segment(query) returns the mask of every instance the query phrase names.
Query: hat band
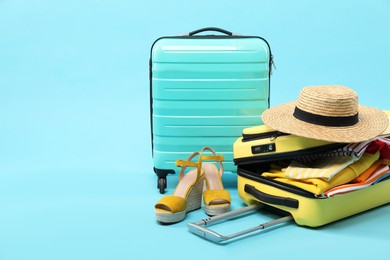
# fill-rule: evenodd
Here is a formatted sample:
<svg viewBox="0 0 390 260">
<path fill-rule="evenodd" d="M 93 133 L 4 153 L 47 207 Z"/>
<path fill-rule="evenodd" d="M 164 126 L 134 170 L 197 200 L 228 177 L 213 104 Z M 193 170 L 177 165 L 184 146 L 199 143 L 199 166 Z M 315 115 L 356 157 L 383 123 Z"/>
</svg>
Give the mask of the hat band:
<svg viewBox="0 0 390 260">
<path fill-rule="evenodd" d="M 354 125 L 359 122 L 358 113 L 352 116 L 326 116 L 315 114 L 302 110 L 297 107 L 296 106 L 294 111 L 293 116 L 298 119 L 305 122 L 324 126 L 350 126 Z"/>
</svg>

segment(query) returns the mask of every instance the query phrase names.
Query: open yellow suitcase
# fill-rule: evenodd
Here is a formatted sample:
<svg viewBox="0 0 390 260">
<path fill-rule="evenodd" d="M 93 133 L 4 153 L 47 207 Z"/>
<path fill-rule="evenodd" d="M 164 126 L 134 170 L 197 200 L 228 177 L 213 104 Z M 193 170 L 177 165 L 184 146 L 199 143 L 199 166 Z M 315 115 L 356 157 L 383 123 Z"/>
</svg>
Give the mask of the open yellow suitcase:
<svg viewBox="0 0 390 260">
<path fill-rule="evenodd" d="M 292 185 L 287 184 L 262 176 L 262 169 L 266 169 L 270 162 L 281 159 L 296 158 L 305 155 L 325 152 L 339 145 L 290 135 L 280 135 L 270 136 L 261 134 L 270 131 L 267 127 L 245 129 L 243 137 L 239 138 L 234 145 L 234 155 L 235 161 L 238 166 L 237 175 L 238 196 L 249 206 L 197 222 L 186 224 L 193 233 L 215 242 L 222 242 L 245 235 L 249 233 L 292 220 L 297 224 L 303 226 L 318 227 L 353 215 L 385 204 L 390 203 L 390 178 L 384 179 L 377 183 L 362 189 L 329 198 L 320 198 L 309 192 Z M 231 235 L 222 235 L 208 228 L 210 226 L 217 223 L 237 216 L 260 207 L 276 210 L 281 218 L 257 226 Z M 262 129 L 257 138 L 253 138 L 258 129 Z M 383 136 L 389 137 L 387 129 Z M 251 138 L 248 139 L 248 132 Z"/>
<path fill-rule="evenodd" d="M 292 186 L 286 185 L 261 176 L 254 175 L 253 172 L 240 168 L 238 175 L 238 190 L 240 198 L 248 205 L 259 203 L 263 203 L 290 213 L 296 223 L 303 226 L 318 227 L 332 222 L 376 207 L 390 202 L 390 179 L 384 180 L 374 185 L 352 192 L 341 195 L 328 198 L 316 198 L 310 193 Z"/>
<path fill-rule="evenodd" d="M 314 194 L 294 186 L 279 182 L 269 178 L 262 176 L 259 172 L 265 165 L 272 161 L 288 158 L 297 158 L 307 156 L 313 156 L 347 145 L 345 144 L 332 143 L 296 136 L 277 133 L 274 138 L 254 138 L 256 131 L 267 132 L 272 132 L 268 126 L 260 126 L 244 129 L 243 136 L 236 141 L 234 145 L 234 153 L 235 161 L 238 166 L 238 192 L 241 199 L 248 205 L 259 203 L 263 203 L 279 209 L 289 213 L 298 225 L 314 227 L 320 226 L 390 202 L 390 179 L 385 180 L 360 190 L 328 198 L 317 198 Z M 265 146 L 273 147 L 271 152 L 256 152 L 257 147 L 267 147 Z M 258 150 L 262 151 L 267 149 L 259 148 Z M 250 136 L 249 141 L 244 140 Z"/>
</svg>

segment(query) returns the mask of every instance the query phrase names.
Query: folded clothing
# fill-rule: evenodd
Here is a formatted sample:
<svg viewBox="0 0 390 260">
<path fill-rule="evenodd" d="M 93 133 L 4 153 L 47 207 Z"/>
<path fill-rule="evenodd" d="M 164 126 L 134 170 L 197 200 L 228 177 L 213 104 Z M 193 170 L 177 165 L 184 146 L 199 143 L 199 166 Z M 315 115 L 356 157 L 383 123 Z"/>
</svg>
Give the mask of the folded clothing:
<svg viewBox="0 0 390 260">
<path fill-rule="evenodd" d="M 352 156 L 340 156 L 338 157 L 331 157 L 309 164 L 304 164 L 296 161 L 292 161 L 289 166 L 285 169 L 284 174 L 286 178 L 295 179 L 321 178 L 328 181 L 341 171 L 351 164 L 358 160 L 361 157 L 357 158 Z"/>
<path fill-rule="evenodd" d="M 280 182 L 286 183 L 301 188 L 310 192 L 316 195 L 320 195 L 326 191 L 337 186 L 348 183 L 355 179 L 359 176 L 378 160 L 380 156 L 380 152 L 378 151 L 373 154 L 369 153 L 365 153 L 361 155 L 360 159 L 352 163 L 336 174 L 330 179 L 316 178 L 296 179 L 286 178 L 285 174 L 286 168 L 281 167 L 276 164 L 271 164 L 271 169 L 267 172 L 263 172 L 261 176 L 272 178 Z"/>
<path fill-rule="evenodd" d="M 328 190 L 328 191 L 324 192 L 323 197 L 333 197 L 333 196 L 347 193 L 367 187 L 376 183 L 390 176 L 390 159 L 381 159 L 377 161 L 365 171 L 360 175 L 349 183 L 348 184 L 340 185 Z"/>
<path fill-rule="evenodd" d="M 366 152 L 373 153 L 380 151 L 381 158 L 390 158 L 390 140 L 383 137 L 377 137 L 370 140 L 358 143 L 354 143 L 348 144 L 343 147 L 323 154 L 319 154 L 312 156 L 310 160 L 302 161 L 292 161 L 285 171 L 285 178 L 296 179 L 321 178 L 328 181 L 349 165 L 359 160 L 362 155 Z"/>
<path fill-rule="evenodd" d="M 331 157 L 350 156 L 357 158 L 361 158 L 360 157 L 363 153 L 367 151 L 367 152 L 374 153 L 379 150 L 381 151 L 381 158 L 386 158 L 390 159 L 390 136 L 388 133 L 387 135 L 379 136 L 366 141 L 361 142 L 357 143 L 350 143 L 340 148 L 324 153 L 315 154 L 301 157 L 297 157 L 296 160 L 302 163 L 306 164 L 310 164 L 319 160 Z"/>
</svg>

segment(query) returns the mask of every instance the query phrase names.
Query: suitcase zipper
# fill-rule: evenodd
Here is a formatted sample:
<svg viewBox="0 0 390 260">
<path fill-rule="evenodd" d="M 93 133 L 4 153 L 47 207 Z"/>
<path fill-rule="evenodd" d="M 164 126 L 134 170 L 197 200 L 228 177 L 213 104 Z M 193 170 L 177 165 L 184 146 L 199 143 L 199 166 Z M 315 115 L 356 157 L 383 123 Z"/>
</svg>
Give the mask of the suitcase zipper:
<svg viewBox="0 0 390 260">
<path fill-rule="evenodd" d="M 272 75 L 272 71 L 273 69 L 276 70 L 276 67 L 273 56 L 274 55 L 270 54 L 270 67 L 269 65 L 270 71 L 270 75 Z"/>
<path fill-rule="evenodd" d="M 277 137 L 287 135 L 291 135 L 289 134 L 278 131 L 272 131 L 270 132 L 263 133 L 249 134 L 245 134 L 241 135 L 243 136 L 242 142 L 246 142 L 251 141 L 262 139 L 270 138 L 270 141 L 274 141 Z"/>
<path fill-rule="evenodd" d="M 330 151 L 343 147 L 346 144 L 342 143 L 333 143 L 325 145 L 311 148 L 303 149 L 305 150 L 286 152 L 278 154 L 273 153 L 262 155 L 240 158 L 233 159 L 235 165 L 245 165 L 257 163 L 271 162 L 272 161 L 292 159 L 305 157 Z"/>
</svg>

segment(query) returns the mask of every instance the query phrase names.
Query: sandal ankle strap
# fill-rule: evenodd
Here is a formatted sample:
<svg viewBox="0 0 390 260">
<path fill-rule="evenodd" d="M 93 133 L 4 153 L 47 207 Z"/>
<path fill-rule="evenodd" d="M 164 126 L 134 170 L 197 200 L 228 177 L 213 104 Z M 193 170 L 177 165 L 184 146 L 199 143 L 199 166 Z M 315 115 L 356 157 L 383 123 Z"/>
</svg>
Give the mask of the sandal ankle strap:
<svg viewBox="0 0 390 260">
<path fill-rule="evenodd" d="M 179 180 L 181 180 L 182 179 L 184 175 L 184 171 L 185 171 L 187 167 L 196 167 L 197 169 L 197 179 L 196 179 L 197 181 L 200 177 L 202 169 L 202 154 L 199 152 L 193 152 L 186 160 L 178 159 L 176 162 L 176 166 L 181 167 L 181 169 L 179 175 Z M 190 161 L 197 155 L 199 157 L 197 162 Z"/>
<path fill-rule="evenodd" d="M 223 160 L 224 162 L 224 157 L 221 153 L 221 155 L 217 155 L 217 154 L 215 151 L 215 150 L 208 146 L 204 146 L 206 147 L 203 147 L 200 153 L 202 158 L 202 160 L 215 160 L 219 165 L 219 173 L 221 177 L 224 172 L 224 168 L 222 162 Z M 206 150 L 211 151 L 213 155 L 202 155 L 202 153 Z"/>
<path fill-rule="evenodd" d="M 202 160 L 214 160 L 219 162 L 220 161 L 224 161 L 224 156 L 222 155 L 203 155 L 202 158 Z"/>
<path fill-rule="evenodd" d="M 187 166 L 193 167 L 197 167 L 198 165 L 198 163 L 196 162 L 188 161 L 180 159 L 179 158 L 176 162 L 176 166 L 179 167 L 189 167 Z"/>
</svg>

